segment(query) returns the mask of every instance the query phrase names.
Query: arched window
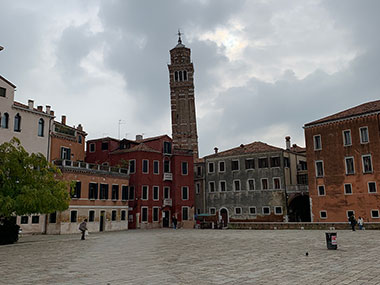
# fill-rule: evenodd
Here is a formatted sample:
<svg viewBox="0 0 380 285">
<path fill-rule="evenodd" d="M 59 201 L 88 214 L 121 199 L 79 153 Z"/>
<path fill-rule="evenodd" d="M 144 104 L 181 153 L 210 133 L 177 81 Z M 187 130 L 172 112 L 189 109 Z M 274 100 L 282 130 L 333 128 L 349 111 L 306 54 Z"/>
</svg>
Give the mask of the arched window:
<svg viewBox="0 0 380 285">
<path fill-rule="evenodd" d="M 43 137 L 44 135 L 44 120 L 41 118 L 40 117 L 38 124 L 38 136 Z"/>
<path fill-rule="evenodd" d="M 1 121 L 1 126 L 2 128 L 6 128 L 7 130 L 8 126 L 9 117 L 8 113 L 4 113 L 4 114 Z"/>
<path fill-rule="evenodd" d="M 80 134 L 78 137 L 78 141 L 81 145 L 82 143 L 82 136 Z"/>
<path fill-rule="evenodd" d="M 14 118 L 14 131 L 16 132 L 20 132 L 21 130 L 21 117 L 18 112 Z"/>
<path fill-rule="evenodd" d="M 174 76 L 174 80 L 175 82 L 178 81 L 178 71 L 175 71 Z"/>
<path fill-rule="evenodd" d="M 183 71 L 179 71 L 179 81 L 183 81 L 182 72 Z"/>
<path fill-rule="evenodd" d="M 188 80 L 187 75 L 187 71 L 186 70 L 184 71 L 183 72 L 184 81 L 187 81 Z"/>
</svg>

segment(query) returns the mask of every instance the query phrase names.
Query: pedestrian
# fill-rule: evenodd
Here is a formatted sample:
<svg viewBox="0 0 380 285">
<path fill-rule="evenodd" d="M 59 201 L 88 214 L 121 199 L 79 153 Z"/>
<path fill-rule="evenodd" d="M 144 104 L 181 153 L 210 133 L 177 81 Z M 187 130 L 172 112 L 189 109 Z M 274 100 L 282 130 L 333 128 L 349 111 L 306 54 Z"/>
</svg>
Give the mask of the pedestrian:
<svg viewBox="0 0 380 285">
<path fill-rule="evenodd" d="M 359 230 L 363 230 L 364 221 L 362 217 L 359 216 L 358 220 Z"/>
<path fill-rule="evenodd" d="M 85 240 L 85 234 L 88 229 L 87 228 L 87 219 L 86 219 L 80 224 L 79 229 L 82 233 L 81 238 L 81 240 Z"/>
<path fill-rule="evenodd" d="M 355 226 L 357 222 L 354 216 L 355 215 L 351 215 L 348 220 L 352 228 L 352 231 L 355 231 Z"/>
<path fill-rule="evenodd" d="M 173 224 L 173 228 L 176 229 L 177 227 L 177 219 L 174 215 L 172 219 Z"/>
</svg>

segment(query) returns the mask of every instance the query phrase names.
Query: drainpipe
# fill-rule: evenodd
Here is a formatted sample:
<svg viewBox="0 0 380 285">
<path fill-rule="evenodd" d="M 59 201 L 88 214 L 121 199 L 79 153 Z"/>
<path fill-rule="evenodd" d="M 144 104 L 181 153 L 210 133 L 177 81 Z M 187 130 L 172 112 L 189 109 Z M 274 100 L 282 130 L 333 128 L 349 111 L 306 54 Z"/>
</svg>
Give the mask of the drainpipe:
<svg viewBox="0 0 380 285">
<path fill-rule="evenodd" d="M 50 153 L 51 135 L 51 127 L 52 121 L 54 118 L 55 117 L 50 117 L 49 120 L 48 140 L 47 160 L 49 163 L 50 161 Z M 48 220 L 48 214 L 45 214 L 45 220 L 43 234 L 47 234 Z"/>
</svg>

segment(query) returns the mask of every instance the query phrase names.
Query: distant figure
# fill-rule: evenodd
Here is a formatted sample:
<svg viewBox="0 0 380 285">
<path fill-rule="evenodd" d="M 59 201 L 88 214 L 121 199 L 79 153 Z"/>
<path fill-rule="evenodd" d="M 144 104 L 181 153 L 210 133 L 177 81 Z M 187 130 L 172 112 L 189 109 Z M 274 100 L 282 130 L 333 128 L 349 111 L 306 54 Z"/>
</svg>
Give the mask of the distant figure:
<svg viewBox="0 0 380 285">
<path fill-rule="evenodd" d="M 81 240 L 85 240 L 85 233 L 87 230 L 87 219 L 86 219 L 80 224 L 79 229 L 82 233 Z"/>
<path fill-rule="evenodd" d="M 173 224 L 173 228 L 176 229 L 177 227 L 177 219 L 174 215 L 172 219 Z"/>
<path fill-rule="evenodd" d="M 363 230 L 364 221 L 362 217 L 359 216 L 358 220 L 359 230 Z"/>
<path fill-rule="evenodd" d="M 351 215 L 348 220 L 352 228 L 352 231 L 355 231 L 355 226 L 357 222 L 354 216 L 355 215 Z"/>
</svg>

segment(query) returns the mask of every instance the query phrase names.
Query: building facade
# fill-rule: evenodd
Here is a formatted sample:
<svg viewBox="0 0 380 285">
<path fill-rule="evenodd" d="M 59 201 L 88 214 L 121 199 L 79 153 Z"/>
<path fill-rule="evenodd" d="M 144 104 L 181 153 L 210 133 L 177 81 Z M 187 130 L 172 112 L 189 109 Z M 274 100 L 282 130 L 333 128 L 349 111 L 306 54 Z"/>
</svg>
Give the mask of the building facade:
<svg viewBox="0 0 380 285">
<path fill-rule="evenodd" d="M 363 104 L 304 125 L 307 152 L 309 185 L 312 214 L 312 221 L 317 222 L 347 222 L 348 217 L 352 214 L 363 217 L 366 222 L 380 222 L 380 198 L 378 187 L 380 180 L 380 100 Z"/>
</svg>

